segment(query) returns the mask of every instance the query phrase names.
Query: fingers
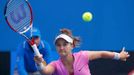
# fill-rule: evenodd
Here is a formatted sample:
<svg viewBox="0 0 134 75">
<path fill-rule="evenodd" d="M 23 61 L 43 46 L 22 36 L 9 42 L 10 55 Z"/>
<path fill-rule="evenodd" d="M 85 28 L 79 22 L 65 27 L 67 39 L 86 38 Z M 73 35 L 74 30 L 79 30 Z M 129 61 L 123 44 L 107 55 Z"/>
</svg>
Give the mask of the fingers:
<svg viewBox="0 0 134 75">
<path fill-rule="evenodd" d="M 126 50 L 125 52 L 125 47 L 123 47 L 121 52 L 125 54 L 130 56 L 128 52 Z"/>
<path fill-rule="evenodd" d="M 35 56 L 35 59 L 38 60 L 42 58 L 42 55 L 38 56 Z"/>
<path fill-rule="evenodd" d="M 123 61 L 126 61 L 128 59 L 123 59 Z"/>
<path fill-rule="evenodd" d="M 46 61 L 41 62 L 44 63 L 42 64 L 46 66 L 47 65 Z"/>
<path fill-rule="evenodd" d="M 125 56 L 128 58 L 130 56 L 128 52 L 124 51 Z"/>
<path fill-rule="evenodd" d="M 128 57 L 130 57 L 129 53 L 127 56 Z"/>
<path fill-rule="evenodd" d="M 130 54 L 127 52 L 125 52 L 128 58 L 129 56 L 130 58 Z"/>
<path fill-rule="evenodd" d="M 124 48 L 123 46 L 122 51 L 125 51 L 125 47 Z"/>
<path fill-rule="evenodd" d="M 129 58 L 130 55 L 127 51 L 126 53 Z"/>
<path fill-rule="evenodd" d="M 122 61 L 126 61 L 128 57 L 130 57 L 129 53 L 126 51 L 125 52 L 125 47 L 123 47 L 121 52 L 120 53 L 121 59 Z"/>
<path fill-rule="evenodd" d="M 34 57 L 34 61 L 39 64 L 40 63 L 43 61 L 42 55 L 38 56 L 36 56 Z"/>
<path fill-rule="evenodd" d="M 128 54 L 125 56 L 126 57 L 121 60 L 126 61 L 129 56 L 130 58 L 130 55 Z"/>
</svg>

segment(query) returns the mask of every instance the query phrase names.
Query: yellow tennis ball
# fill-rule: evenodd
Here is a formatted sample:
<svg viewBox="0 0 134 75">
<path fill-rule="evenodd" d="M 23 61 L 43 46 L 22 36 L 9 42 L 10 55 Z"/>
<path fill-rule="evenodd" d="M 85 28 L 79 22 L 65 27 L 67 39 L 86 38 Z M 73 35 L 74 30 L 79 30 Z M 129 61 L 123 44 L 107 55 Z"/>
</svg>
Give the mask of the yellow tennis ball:
<svg viewBox="0 0 134 75">
<path fill-rule="evenodd" d="M 82 16 L 82 19 L 86 22 L 90 22 L 91 21 L 93 17 L 91 12 L 84 12 Z"/>
</svg>

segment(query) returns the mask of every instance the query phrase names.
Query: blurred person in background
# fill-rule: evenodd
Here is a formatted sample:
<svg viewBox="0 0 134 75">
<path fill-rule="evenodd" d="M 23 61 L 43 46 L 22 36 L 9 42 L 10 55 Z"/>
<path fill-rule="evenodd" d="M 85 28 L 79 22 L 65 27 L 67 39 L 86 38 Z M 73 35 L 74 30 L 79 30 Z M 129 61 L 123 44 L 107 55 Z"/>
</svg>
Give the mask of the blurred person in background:
<svg viewBox="0 0 134 75">
<path fill-rule="evenodd" d="M 17 67 L 19 75 L 40 75 L 40 74 L 37 67 L 36 66 L 35 62 L 34 61 L 34 54 L 32 48 L 28 42 L 26 41 L 25 41 L 19 45 L 17 49 Z M 50 46 L 46 41 L 41 39 L 41 34 L 39 29 L 34 27 L 33 27 L 31 31 L 31 39 L 34 39 L 34 43 L 37 45 L 37 49 L 38 47 L 40 54 L 41 52 L 43 59 L 47 62 L 45 63 L 49 63 L 51 60 L 51 50 Z"/>
</svg>

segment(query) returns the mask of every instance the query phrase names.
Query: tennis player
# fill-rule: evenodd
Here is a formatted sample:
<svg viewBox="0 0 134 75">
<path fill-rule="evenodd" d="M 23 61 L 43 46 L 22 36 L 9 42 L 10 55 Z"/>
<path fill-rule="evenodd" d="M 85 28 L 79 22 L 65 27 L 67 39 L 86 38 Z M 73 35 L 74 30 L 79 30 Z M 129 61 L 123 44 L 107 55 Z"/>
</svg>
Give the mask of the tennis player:
<svg viewBox="0 0 134 75">
<path fill-rule="evenodd" d="M 60 34 L 56 37 L 54 43 L 55 41 L 55 44 L 57 51 L 60 56 L 60 58 L 56 61 L 54 61 L 47 65 L 44 66 L 46 67 L 41 67 L 39 64 L 44 61 L 42 57 L 43 56 L 35 56 L 35 62 L 36 62 L 38 66 L 36 67 L 40 68 L 40 72 L 43 74 L 49 75 L 53 74 L 54 75 L 91 75 L 90 70 L 88 66 L 89 63 L 90 65 L 90 61 L 101 58 L 112 59 L 126 61 L 129 56 L 128 52 L 125 51 L 125 49 L 124 47 L 120 53 L 107 51 L 88 51 L 90 50 L 84 51 L 86 50 L 82 51 L 82 50 L 76 53 L 72 53 L 73 48 L 77 46 L 80 42 L 80 40 L 76 37 L 73 36 L 70 30 L 66 29 L 62 29 Z"/>
</svg>

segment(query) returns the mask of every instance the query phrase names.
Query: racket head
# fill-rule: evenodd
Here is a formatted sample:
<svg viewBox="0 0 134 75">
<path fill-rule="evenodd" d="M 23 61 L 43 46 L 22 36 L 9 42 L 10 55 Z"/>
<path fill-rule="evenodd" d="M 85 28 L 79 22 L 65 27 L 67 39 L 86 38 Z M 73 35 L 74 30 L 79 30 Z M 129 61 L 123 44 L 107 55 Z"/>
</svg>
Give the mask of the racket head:
<svg viewBox="0 0 134 75">
<path fill-rule="evenodd" d="M 33 16 L 31 7 L 29 3 L 25 0 L 9 0 L 6 4 L 5 6 L 4 13 L 5 18 L 7 23 L 12 30 L 20 34 L 24 34 L 26 32 L 31 28 L 32 28 Z"/>
<path fill-rule="evenodd" d="M 32 30 L 32 20 L 33 22 L 32 10 L 29 3 L 25 0 L 9 0 L 6 4 L 4 12 L 4 15 L 7 23 L 12 30 L 20 34 L 25 37 L 31 46 L 34 51 L 36 55 L 40 55 L 40 54 L 36 45 L 35 43 L 34 45 L 34 39 L 30 39 L 26 34 L 28 30 L 29 31 L 31 28 Z"/>
</svg>

